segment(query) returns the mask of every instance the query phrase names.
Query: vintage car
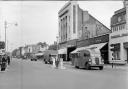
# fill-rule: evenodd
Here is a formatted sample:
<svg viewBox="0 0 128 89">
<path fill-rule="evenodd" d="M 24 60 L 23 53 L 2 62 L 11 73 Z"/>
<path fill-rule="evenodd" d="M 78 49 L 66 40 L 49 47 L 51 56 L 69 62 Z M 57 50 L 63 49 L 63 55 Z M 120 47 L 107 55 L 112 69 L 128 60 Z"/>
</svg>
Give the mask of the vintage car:
<svg viewBox="0 0 128 89">
<path fill-rule="evenodd" d="M 78 51 L 74 53 L 71 53 L 70 56 L 71 60 L 72 58 L 72 65 L 73 65 L 77 68 L 82 68 L 91 69 L 91 67 L 99 67 L 100 70 L 104 69 L 103 68 L 103 64 L 104 66 L 103 60 L 101 56 L 100 51 L 95 50 L 91 49 L 86 49 Z"/>
<path fill-rule="evenodd" d="M 36 55 L 33 54 L 31 57 L 31 61 L 37 61 L 37 59 Z"/>
</svg>

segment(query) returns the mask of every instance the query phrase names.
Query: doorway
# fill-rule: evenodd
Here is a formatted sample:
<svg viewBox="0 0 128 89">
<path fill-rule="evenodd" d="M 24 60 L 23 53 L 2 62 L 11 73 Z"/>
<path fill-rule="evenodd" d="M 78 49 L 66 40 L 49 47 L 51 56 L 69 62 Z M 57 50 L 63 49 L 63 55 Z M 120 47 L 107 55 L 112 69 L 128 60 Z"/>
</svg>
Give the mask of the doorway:
<svg viewBox="0 0 128 89">
<path fill-rule="evenodd" d="M 72 46 L 74 47 L 68 47 L 67 50 L 67 61 L 71 61 L 70 57 L 69 56 L 70 52 L 74 51 L 76 48 L 76 46 Z"/>
<path fill-rule="evenodd" d="M 108 43 L 106 44 L 100 49 L 101 55 L 101 56 L 104 60 L 104 64 L 109 64 L 108 51 Z"/>
<path fill-rule="evenodd" d="M 127 49 L 127 64 L 128 62 L 128 47 Z"/>
</svg>

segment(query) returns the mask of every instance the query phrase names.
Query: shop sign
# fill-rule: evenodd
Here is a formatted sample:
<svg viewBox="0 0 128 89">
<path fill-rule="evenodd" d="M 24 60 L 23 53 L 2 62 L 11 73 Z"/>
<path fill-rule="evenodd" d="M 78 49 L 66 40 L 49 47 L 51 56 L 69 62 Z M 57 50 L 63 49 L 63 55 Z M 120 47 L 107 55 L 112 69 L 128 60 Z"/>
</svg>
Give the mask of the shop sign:
<svg viewBox="0 0 128 89">
<path fill-rule="evenodd" d="M 101 36 L 97 37 L 84 40 L 80 41 L 77 41 L 77 46 L 80 47 L 91 45 L 95 44 L 104 43 L 109 41 L 109 34 L 108 34 Z"/>
<path fill-rule="evenodd" d="M 116 38 L 127 36 L 128 36 L 128 33 L 122 33 L 124 34 L 120 34 L 112 36 L 111 35 L 111 39 Z"/>
</svg>

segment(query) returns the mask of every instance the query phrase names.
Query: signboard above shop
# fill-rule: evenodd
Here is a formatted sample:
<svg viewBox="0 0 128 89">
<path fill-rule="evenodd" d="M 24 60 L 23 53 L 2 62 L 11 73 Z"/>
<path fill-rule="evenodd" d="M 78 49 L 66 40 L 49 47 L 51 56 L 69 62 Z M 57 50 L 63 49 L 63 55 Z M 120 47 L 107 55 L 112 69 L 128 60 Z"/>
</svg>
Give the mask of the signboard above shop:
<svg viewBox="0 0 128 89">
<path fill-rule="evenodd" d="M 128 33 L 122 33 L 124 34 L 119 34 L 111 36 L 111 39 L 116 38 L 127 36 L 128 36 Z"/>
<path fill-rule="evenodd" d="M 77 41 L 77 47 L 82 47 L 95 44 L 104 43 L 109 42 L 109 34 L 107 34 L 100 36 L 96 37 L 83 40 Z"/>
</svg>

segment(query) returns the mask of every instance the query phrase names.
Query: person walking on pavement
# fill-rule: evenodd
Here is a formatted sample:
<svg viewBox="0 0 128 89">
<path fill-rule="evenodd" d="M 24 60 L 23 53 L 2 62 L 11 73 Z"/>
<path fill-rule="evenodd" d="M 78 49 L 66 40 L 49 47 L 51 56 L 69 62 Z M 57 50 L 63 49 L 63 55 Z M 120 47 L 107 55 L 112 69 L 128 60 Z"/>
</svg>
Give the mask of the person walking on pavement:
<svg viewBox="0 0 128 89">
<path fill-rule="evenodd" d="M 4 56 L 6 55 L 2 56 L 2 62 L 1 67 L 1 71 L 5 71 L 6 67 L 6 63 L 7 61 L 5 57 L 7 56 Z"/>
<path fill-rule="evenodd" d="M 8 55 L 7 58 L 8 65 L 10 65 L 10 57 Z"/>
<path fill-rule="evenodd" d="M 54 57 L 50 55 L 50 56 L 52 60 L 52 67 L 55 68 L 56 66 L 55 62 L 55 58 Z"/>
<path fill-rule="evenodd" d="M 57 69 L 59 65 L 59 60 L 57 55 L 55 58 L 56 66 Z"/>
</svg>

